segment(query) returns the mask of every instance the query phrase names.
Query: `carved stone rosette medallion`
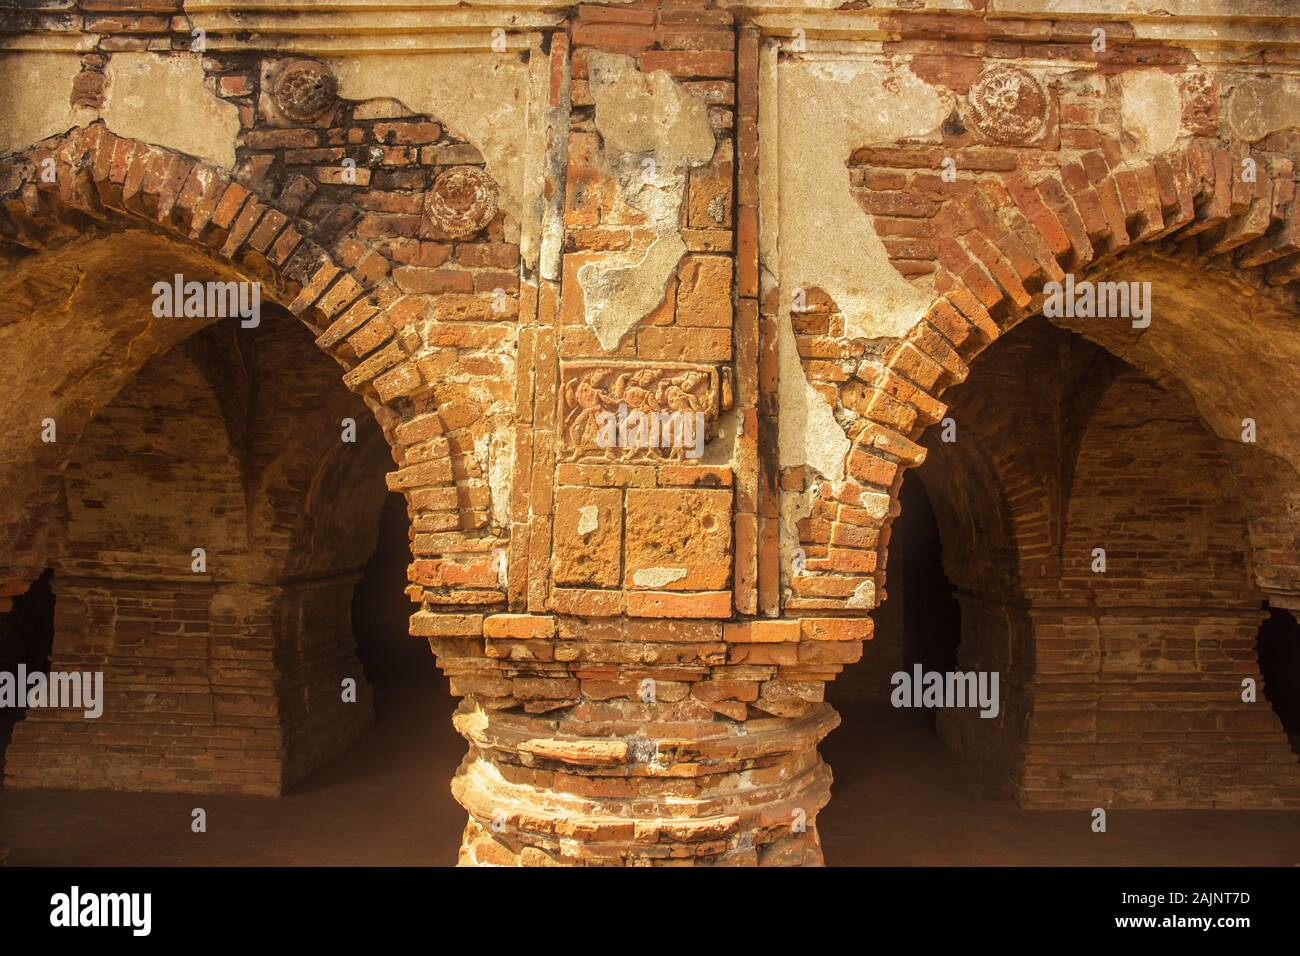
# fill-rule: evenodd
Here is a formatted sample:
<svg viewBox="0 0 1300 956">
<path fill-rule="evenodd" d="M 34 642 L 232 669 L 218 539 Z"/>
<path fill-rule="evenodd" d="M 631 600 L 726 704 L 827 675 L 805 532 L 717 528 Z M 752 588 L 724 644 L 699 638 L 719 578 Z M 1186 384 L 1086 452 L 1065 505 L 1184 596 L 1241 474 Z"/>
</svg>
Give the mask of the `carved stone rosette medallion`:
<svg viewBox="0 0 1300 956">
<path fill-rule="evenodd" d="M 303 59 L 293 61 L 283 66 L 275 77 L 272 94 L 276 106 L 283 115 L 296 122 L 309 123 L 321 118 L 334 106 L 337 96 L 337 86 L 335 78 L 323 64 L 314 60 Z"/>
<path fill-rule="evenodd" d="M 439 231 L 453 238 L 461 238 L 472 235 L 487 226 L 496 215 L 498 208 L 498 187 L 491 177 L 480 167 L 467 165 L 448 168 L 438 175 L 424 200 L 424 214 L 429 223 Z"/>
<path fill-rule="evenodd" d="M 715 433 L 719 406 L 719 382 L 717 370 L 712 366 L 681 363 L 569 363 L 562 368 L 561 427 L 560 457 L 568 461 L 649 461 L 699 458 L 708 439 Z"/>
<path fill-rule="evenodd" d="M 1003 65 L 986 70 L 979 76 L 969 91 L 968 100 L 975 126 L 989 139 L 1001 143 L 1021 143 L 1030 140 L 1041 131 L 1047 119 L 1048 101 L 1046 92 L 1033 76 L 1018 67 Z"/>
</svg>

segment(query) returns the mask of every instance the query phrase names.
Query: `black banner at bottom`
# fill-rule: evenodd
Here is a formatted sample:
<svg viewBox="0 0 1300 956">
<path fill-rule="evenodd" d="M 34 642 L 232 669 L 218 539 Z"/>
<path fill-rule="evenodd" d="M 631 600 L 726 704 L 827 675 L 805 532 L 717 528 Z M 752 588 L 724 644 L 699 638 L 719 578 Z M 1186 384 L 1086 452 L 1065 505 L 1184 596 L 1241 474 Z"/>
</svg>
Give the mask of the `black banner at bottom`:
<svg viewBox="0 0 1300 956">
<path fill-rule="evenodd" d="M 0 869 L 0 910 L 9 940 L 43 936 L 179 942 L 261 942 L 283 938 L 297 945 L 387 939 L 396 934 L 427 935 L 455 924 L 458 936 L 480 926 L 493 950 L 516 934 L 536 946 L 552 931 L 557 939 L 598 941 L 602 927 L 650 940 L 659 931 L 676 947 L 692 936 L 700 943 L 716 934 L 730 944 L 753 935 L 760 943 L 785 920 L 808 921 L 796 933 L 853 922 L 855 930 L 919 934 L 930 944 L 949 938 L 970 940 L 972 932 L 1040 930 L 1060 934 L 1043 939 L 1072 940 L 1098 938 L 1187 941 L 1193 935 L 1223 943 L 1254 932 L 1278 934 L 1293 928 L 1298 869 L 1031 869 L 1027 868 L 728 870 L 643 869 L 617 873 L 589 870 L 497 870 L 298 868 Z"/>
</svg>

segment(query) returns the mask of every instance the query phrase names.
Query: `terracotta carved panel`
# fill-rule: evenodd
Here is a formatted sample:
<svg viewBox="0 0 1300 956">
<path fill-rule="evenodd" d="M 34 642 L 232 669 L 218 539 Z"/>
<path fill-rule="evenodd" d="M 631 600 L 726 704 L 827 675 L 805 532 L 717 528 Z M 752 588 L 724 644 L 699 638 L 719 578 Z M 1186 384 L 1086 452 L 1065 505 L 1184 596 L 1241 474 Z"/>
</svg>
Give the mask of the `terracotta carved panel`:
<svg viewBox="0 0 1300 956">
<path fill-rule="evenodd" d="M 679 363 L 567 363 L 562 370 L 562 421 L 561 456 L 564 460 L 621 461 L 689 460 L 700 457 L 707 441 L 715 434 L 719 405 L 719 375 L 714 366 Z"/>
<path fill-rule="evenodd" d="M 999 65 L 983 72 L 970 89 L 969 102 L 972 117 L 979 130 L 992 141 L 1003 143 L 1026 142 L 1038 134 L 1046 123 L 1048 108 L 1047 96 L 1039 82 L 1025 70 L 1009 65 Z"/>
</svg>

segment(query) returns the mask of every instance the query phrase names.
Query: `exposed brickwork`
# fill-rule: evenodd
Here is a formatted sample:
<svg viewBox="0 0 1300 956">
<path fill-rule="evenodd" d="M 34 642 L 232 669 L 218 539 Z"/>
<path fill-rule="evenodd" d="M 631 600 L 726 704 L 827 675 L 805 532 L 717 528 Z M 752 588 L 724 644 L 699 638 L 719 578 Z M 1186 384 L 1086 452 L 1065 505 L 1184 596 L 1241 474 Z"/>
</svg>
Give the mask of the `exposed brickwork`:
<svg viewBox="0 0 1300 956">
<path fill-rule="evenodd" d="M 108 242 L 139 253 L 141 275 L 165 260 L 264 282 L 266 297 L 302 320 L 376 418 L 394 462 L 386 487 L 406 494 L 411 517 L 411 635 L 428 642 L 461 701 L 455 724 L 470 746 L 452 788 L 469 813 L 461 861 L 480 864 L 819 864 L 817 817 L 831 786 L 816 744 L 838 723 L 823 687 L 861 657 L 886 586 L 889 539 L 903 473 L 935 455 L 936 513 L 957 535 L 947 557 L 964 606 L 963 663 L 1002 671 L 1009 696 L 996 728 L 954 716 L 944 730 L 957 749 L 1000 770 L 1026 804 L 1293 805 L 1295 788 L 1275 724 L 1231 701 L 1230 687 L 1258 671 L 1247 649 L 1261 598 L 1300 602 L 1300 558 L 1289 468 L 1228 440 L 1221 422 L 1240 398 L 1226 386 L 1191 395 L 1177 348 L 1153 353 L 1125 330 L 1076 328 L 1147 375 L 1043 339 L 997 340 L 1041 306 L 1046 283 L 1123 268 L 1141 254 L 1247 292 L 1258 323 L 1291 321 L 1300 266 L 1293 133 L 1242 139 L 1226 105 L 1252 71 L 1204 69 L 1187 45 L 1150 39 L 1142 23 L 1105 22 L 1112 55 L 1098 57 L 1090 23 L 948 12 L 810 12 L 811 52 L 785 20 L 706 0 L 521 11 L 502 54 L 470 10 L 486 50 L 526 66 L 528 93 L 501 113 L 519 126 L 525 222 L 510 213 L 491 130 L 470 141 L 448 117 L 416 113 L 397 98 L 344 99 L 331 63 L 301 56 L 274 31 L 215 30 L 199 60 L 204 94 L 238 119 L 231 168 L 126 136 L 89 117 L 7 160 L 0 185 L 0 249 L 19 318 L 57 290 L 75 302 L 75 259 L 100 276 Z M 111 666 L 133 674 L 138 654 L 187 649 L 164 636 L 189 614 L 215 640 L 251 639 L 256 667 L 232 677 L 209 665 L 201 702 L 240 743 L 221 755 L 181 753 L 156 776 L 146 760 L 111 768 L 57 721 L 31 721 L 32 781 L 274 791 L 344 746 L 359 725 L 320 703 L 352 662 L 345 607 L 365 535 L 345 460 L 325 454 L 338 410 L 289 351 L 263 371 L 265 407 L 204 403 L 196 420 L 244 423 L 195 515 L 242 487 L 244 571 L 207 589 L 173 578 L 174 545 L 137 513 L 129 576 L 79 512 L 78 471 L 140 456 L 94 439 L 171 347 L 200 328 L 139 324 L 120 309 L 75 344 L 99 357 L 40 387 L 59 399 L 60 443 L 15 453 L 1 517 L 0 597 L 22 592 L 44 567 L 55 566 L 61 654 L 95 637 L 109 609 L 148 608 L 144 625 L 118 613 L 116 628 L 164 637 L 154 644 L 112 640 Z M 881 132 L 849 146 L 825 195 L 848 191 L 901 285 L 924 303 L 901 332 L 880 332 L 823 288 L 807 287 L 790 315 L 774 250 L 782 205 L 820 201 L 772 186 L 760 136 L 782 136 L 771 93 L 784 66 L 849 51 L 901 98 L 903 70 L 951 110 L 929 134 Z M 68 102 L 91 113 L 112 104 L 113 53 L 188 53 L 194 18 L 176 3 L 85 3 L 24 14 L 11 30 L 82 38 Z M 783 390 L 799 371 L 849 443 L 841 477 L 782 460 Z M 601 444 L 601 416 L 620 410 L 689 413 L 700 452 Z M 1171 136 L 1124 118 L 1133 76 L 1158 77 L 1175 105 Z M 1112 540 L 1113 575 L 1101 584 L 1079 570 L 1093 538 Z M 944 448 L 926 433 L 951 413 L 974 443 Z M 950 410 L 946 393 L 992 345 L 1007 365 L 983 364 Z M 1161 420 L 1133 425 L 1134 409 L 1159 405 Z M 167 730 L 117 743 L 160 748 Z M 1117 502 L 1126 473 L 1146 490 Z M 145 726 L 144 680 L 131 706 Z"/>
</svg>

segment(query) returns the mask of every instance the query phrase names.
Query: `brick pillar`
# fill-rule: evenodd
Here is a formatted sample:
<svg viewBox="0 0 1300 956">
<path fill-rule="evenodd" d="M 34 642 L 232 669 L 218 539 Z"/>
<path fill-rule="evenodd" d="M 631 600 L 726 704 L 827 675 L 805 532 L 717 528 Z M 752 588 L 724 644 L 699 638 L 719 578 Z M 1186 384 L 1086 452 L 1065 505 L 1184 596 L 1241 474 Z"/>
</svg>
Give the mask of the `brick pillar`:
<svg viewBox="0 0 1300 956">
<path fill-rule="evenodd" d="M 412 634 L 428 638 L 463 701 L 454 720 L 471 746 L 452 787 L 470 815 L 461 856 L 462 864 L 820 864 L 816 816 L 829 797 L 830 774 L 816 746 L 839 720 L 822 699 L 822 683 L 858 654 L 869 620 L 780 619 L 773 427 L 760 428 L 760 341 L 757 269 L 757 33 L 738 29 L 731 13 L 701 4 L 586 6 L 551 40 L 545 235 L 536 286 L 524 290 L 520 315 L 516 444 L 506 613 L 455 613 L 426 606 L 412 618 Z"/>
</svg>

